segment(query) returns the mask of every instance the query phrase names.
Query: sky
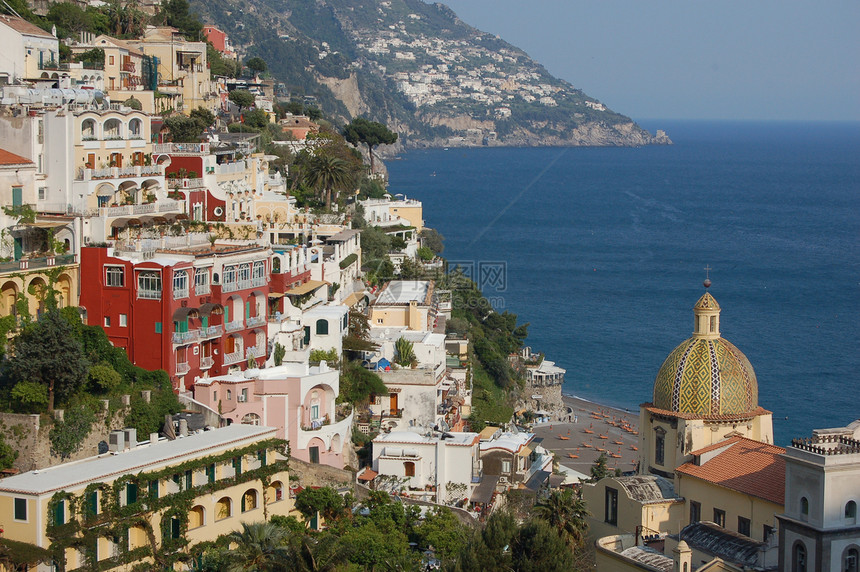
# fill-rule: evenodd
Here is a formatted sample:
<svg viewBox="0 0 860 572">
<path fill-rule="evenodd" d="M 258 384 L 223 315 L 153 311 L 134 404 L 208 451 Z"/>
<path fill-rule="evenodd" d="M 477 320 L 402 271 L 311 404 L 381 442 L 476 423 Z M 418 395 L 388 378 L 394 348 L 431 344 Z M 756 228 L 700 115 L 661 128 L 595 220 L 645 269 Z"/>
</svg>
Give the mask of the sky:
<svg viewBox="0 0 860 572">
<path fill-rule="evenodd" d="M 440 0 L 452 8 L 464 22 L 486 32 L 490 32 L 527 52 L 556 76 L 567 81 L 613 109 L 636 120 L 659 119 L 780 120 L 860 120 L 860 0 L 710 0 Z"/>
</svg>

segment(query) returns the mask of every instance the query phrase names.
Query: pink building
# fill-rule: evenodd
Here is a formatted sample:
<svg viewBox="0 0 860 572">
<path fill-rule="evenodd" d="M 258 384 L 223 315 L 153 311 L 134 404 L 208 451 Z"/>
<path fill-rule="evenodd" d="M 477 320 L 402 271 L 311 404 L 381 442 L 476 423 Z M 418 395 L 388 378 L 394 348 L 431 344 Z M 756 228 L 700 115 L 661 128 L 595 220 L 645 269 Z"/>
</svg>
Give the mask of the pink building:
<svg viewBox="0 0 860 572">
<path fill-rule="evenodd" d="M 336 405 L 335 400 L 339 392 L 339 371 L 328 368 L 325 362 L 312 368 L 305 363 L 292 363 L 261 369 L 253 369 L 237 374 L 198 379 L 194 385 L 194 399 L 219 413 L 229 422 L 278 427 L 277 437 L 289 440 L 292 456 L 307 462 L 324 464 L 340 468 L 344 467 L 343 448 L 351 437 L 353 414 L 350 405 Z"/>
</svg>

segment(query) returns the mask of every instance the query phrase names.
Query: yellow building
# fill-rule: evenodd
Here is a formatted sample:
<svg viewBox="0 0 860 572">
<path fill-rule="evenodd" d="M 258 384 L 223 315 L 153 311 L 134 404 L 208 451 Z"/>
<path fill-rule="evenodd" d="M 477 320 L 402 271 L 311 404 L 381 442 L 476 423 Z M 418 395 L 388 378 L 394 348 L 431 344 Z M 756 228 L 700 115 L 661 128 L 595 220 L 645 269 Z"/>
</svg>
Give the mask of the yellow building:
<svg viewBox="0 0 860 572">
<path fill-rule="evenodd" d="M 247 425 L 234 425 L 173 440 L 158 440 L 136 445 L 133 430 L 110 435 L 113 451 L 99 456 L 0 479 L 0 525 L 4 529 L 3 538 L 14 546 L 32 545 L 31 553 L 47 550 L 47 558 L 36 569 L 42 571 L 54 570 L 49 558 L 66 570 L 97 566 L 101 570 L 129 570 L 135 565 L 149 561 L 157 569 L 170 569 L 189 558 L 197 544 L 241 528 L 242 523 L 263 521 L 273 514 L 288 515 L 291 507 L 288 490 L 286 442 L 275 438 L 277 429 Z M 30 559 L 12 554 L 19 564 L 36 564 Z"/>
<path fill-rule="evenodd" d="M 410 330 L 419 331 L 429 331 L 433 329 L 436 312 L 433 281 L 408 281 L 392 280 L 385 285 L 370 309 L 370 326 L 379 328 L 396 327 L 405 327 Z"/>
<path fill-rule="evenodd" d="M 582 488 L 582 495 L 590 509 L 589 524 L 589 535 L 595 538 L 623 534 L 638 534 L 644 536 L 677 527 L 684 513 L 684 499 L 677 495 L 672 481 L 658 475 L 639 475 L 626 477 L 610 477 L 602 479 L 598 482 L 585 484 Z"/>
</svg>

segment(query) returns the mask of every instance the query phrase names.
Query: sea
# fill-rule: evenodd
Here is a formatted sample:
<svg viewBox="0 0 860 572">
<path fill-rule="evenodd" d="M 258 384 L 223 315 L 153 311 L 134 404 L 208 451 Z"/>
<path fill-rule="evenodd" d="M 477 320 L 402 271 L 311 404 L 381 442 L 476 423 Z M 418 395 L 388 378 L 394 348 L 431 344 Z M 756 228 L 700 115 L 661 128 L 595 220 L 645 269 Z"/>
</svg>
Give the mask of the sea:
<svg viewBox="0 0 860 572">
<path fill-rule="evenodd" d="M 843 426 L 860 417 L 860 307 L 860 246 L 860 123 L 647 121 L 640 124 L 650 131 L 665 129 L 675 145 L 637 148 L 458 148 L 410 151 L 388 162 L 390 192 L 423 201 L 425 223 L 445 236 L 445 257 L 473 277 L 497 311 L 517 313 L 519 322 L 530 324 L 527 344 L 567 370 L 563 392 L 631 412 L 652 399 L 654 378 L 665 358 L 693 329 L 692 306 L 704 292 L 703 280 L 711 278 L 710 291 L 721 306 L 721 334 L 748 356 L 757 374 L 760 405 L 773 412 L 775 441 L 782 446 L 819 428 Z"/>
</svg>

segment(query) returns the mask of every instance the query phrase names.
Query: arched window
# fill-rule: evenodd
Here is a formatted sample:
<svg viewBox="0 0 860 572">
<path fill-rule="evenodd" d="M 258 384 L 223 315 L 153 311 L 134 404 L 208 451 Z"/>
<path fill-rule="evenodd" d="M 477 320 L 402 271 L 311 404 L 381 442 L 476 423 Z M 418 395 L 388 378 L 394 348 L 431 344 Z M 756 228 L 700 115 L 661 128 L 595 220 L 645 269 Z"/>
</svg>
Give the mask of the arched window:
<svg viewBox="0 0 860 572">
<path fill-rule="evenodd" d="M 843 572 L 858 572 L 858 561 L 860 561 L 860 553 L 857 548 L 851 547 L 843 553 Z"/>
<path fill-rule="evenodd" d="M 281 481 L 275 481 L 270 484 L 267 490 L 267 499 L 269 503 L 273 502 L 277 502 L 283 499 L 283 485 Z"/>
<path fill-rule="evenodd" d="M 96 122 L 92 119 L 85 119 L 82 123 L 82 127 L 81 134 L 84 141 L 96 139 Z"/>
<path fill-rule="evenodd" d="M 805 497 L 801 497 L 800 502 L 800 509 L 801 519 L 805 521 L 808 519 L 809 511 L 809 500 Z"/>
<path fill-rule="evenodd" d="M 857 506 L 855 501 L 852 500 L 847 503 L 846 502 L 844 514 L 845 518 L 856 522 Z"/>
<path fill-rule="evenodd" d="M 665 462 L 665 432 L 662 428 L 658 427 L 655 431 L 655 463 L 662 466 Z"/>
<path fill-rule="evenodd" d="M 797 541 L 793 547 L 792 556 L 792 572 L 807 572 L 807 552 L 805 546 L 802 541 Z"/>
<path fill-rule="evenodd" d="M 115 118 L 110 118 L 104 122 L 103 128 L 104 132 L 104 139 L 109 140 L 114 140 L 122 138 L 121 122 Z"/>
<path fill-rule="evenodd" d="M 272 273 L 276 273 L 274 274 L 280 273 L 281 266 L 281 262 L 279 257 L 275 256 L 272 261 Z"/>
<path fill-rule="evenodd" d="M 228 518 L 232 516 L 232 500 L 228 497 L 223 497 L 216 503 L 216 515 L 215 520 L 220 520 Z"/>
<path fill-rule="evenodd" d="M 247 512 L 253 510 L 257 508 L 257 491 L 254 489 L 249 489 L 243 494 L 241 504 L 242 504 L 241 508 L 242 512 Z"/>
<path fill-rule="evenodd" d="M 140 119 L 134 118 L 129 123 L 129 135 L 131 139 L 138 139 L 142 138 L 142 123 Z"/>
<path fill-rule="evenodd" d="M 316 323 L 316 335 L 326 335 L 329 333 L 328 328 L 328 321 L 324 319 L 319 319 Z"/>
<path fill-rule="evenodd" d="M 205 525 L 205 511 L 204 507 L 200 505 L 197 505 L 191 508 L 189 516 L 188 528 L 191 529 L 200 527 Z"/>
</svg>

